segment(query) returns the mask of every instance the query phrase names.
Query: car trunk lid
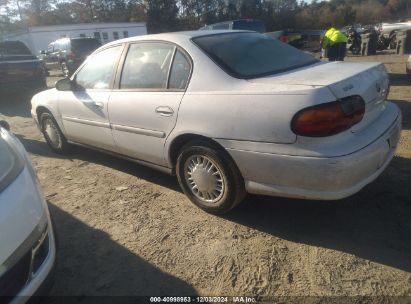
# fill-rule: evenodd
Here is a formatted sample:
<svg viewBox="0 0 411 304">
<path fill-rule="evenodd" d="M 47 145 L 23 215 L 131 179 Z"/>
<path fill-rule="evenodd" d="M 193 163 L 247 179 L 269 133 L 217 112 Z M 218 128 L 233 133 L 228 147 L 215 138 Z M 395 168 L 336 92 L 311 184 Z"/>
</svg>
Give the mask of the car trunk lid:
<svg viewBox="0 0 411 304">
<path fill-rule="evenodd" d="M 385 100 L 389 90 L 389 79 L 383 64 L 379 63 L 344 63 L 342 62 L 328 63 L 321 62 L 310 66 L 273 76 L 249 80 L 250 82 L 262 84 L 280 84 L 318 86 L 327 86 L 338 101 L 345 97 L 357 95 L 361 96 L 365 103 L 365 112 L 363 120 L 351 128 L 351 132 L 359 132 L 365 128 L 375 120 L 376 120 L 383 111 L 385 107 Z"/>
</svg>

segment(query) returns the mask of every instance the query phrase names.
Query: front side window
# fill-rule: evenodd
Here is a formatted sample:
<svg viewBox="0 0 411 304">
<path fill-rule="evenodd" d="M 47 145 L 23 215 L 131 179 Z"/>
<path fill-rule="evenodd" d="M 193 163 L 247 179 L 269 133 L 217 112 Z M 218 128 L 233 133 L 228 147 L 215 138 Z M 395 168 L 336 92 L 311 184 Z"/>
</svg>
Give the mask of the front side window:
<svg viewBox="0 0 411 304">
<path fill-rule="evenodd" d="M 244 32 L 240 33 L 229 33 L 196 37 L 191 40 L 198 46 L 222 68 L 229 74 L 235 77 L 244 79 L 261 77 L 291 70 L 319 62 L 311 55 L 303 52 L 293 47 L 264 35 L 256 33 Z"/>
<path fill-rule="evenodd" d="M 81 89 L 108 89 L 112 80 L 114 67 L 118 60 L 122 48 L 123 47 L 119 45 L 101 51 L 93 55 L 87 59 L 87 61 L 80 71 L 77 74 L 75 79 L 77 86 Z"/>
<path fill-rule="evenodd" d="M 154 42 L 152 43 L 147 43 L 131 44 L 124 65 L 121 77 L 120 86 L 121 89 L 166 89 L 170 63 L 174 53 L 175 47 L 171 45 L 163 43 Z"/>
</svg>

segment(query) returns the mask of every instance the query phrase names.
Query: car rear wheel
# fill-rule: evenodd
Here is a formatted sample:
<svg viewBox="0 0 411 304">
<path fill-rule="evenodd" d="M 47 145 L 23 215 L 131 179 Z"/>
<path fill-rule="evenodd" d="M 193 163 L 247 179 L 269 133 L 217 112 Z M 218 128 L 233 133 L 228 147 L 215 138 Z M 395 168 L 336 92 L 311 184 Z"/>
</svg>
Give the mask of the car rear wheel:
<svg viewBox="0 0 411 304">
<path fill-rule="evenodd" d="M 181 187 L 184 192 L 192 202 L 200 208 L 207 212 L 215 214 L 223 214 L 229 211 L 238 205 L 243 199 L 245 195 L 244 181 L 240 173 L 235 165 L 226 152 L 205 142 L 197 141 L 185 145 L 181 150 L 177 162 L 176 171 L 178 180 Z"/>
<path fill-rule="evenodd" d="M 40 121 L 41 130 L 47 143 L 51 149 L 57 153 L 62 154 L 68 151 L 69 145 L 65 137 L 61 131 L 57 123 L 54 118 L 51 114 L 46 112 L 46 113 L 41 114 Z"/>
<path fill-rule="evenodd" d="M 390 50 L 391 49 L 396 49 L 397 45 L 396 32 L 395 32 L 391 34 L 389 38 L 390 43 L 389 41 Z"/>
</svg>

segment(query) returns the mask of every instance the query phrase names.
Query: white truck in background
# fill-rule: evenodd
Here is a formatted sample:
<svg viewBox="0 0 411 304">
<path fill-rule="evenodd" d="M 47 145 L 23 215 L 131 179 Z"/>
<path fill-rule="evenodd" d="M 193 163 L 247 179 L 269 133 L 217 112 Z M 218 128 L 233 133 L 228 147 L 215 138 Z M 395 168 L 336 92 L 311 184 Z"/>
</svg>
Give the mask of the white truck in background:
<svg viewBox="0 0 411 304">
<path fill-rule="evenodd" d="M 67 38 L 87 37 L 91 37 L 99 39 L 103 45 L 104 44 L 119 39 L 135 36 L 146 35 L 147 31 L 146 24 L 143 22 L 129 22 L 125 23 L 95 23 L 73 24 L 62 25 L 40 26 L 30 27 L 25 30 L 18 32 L 4 35 L 3 40 L 8 41 L 23 41 L 33 54 L 39 54 L 40 50 L 45 50 L 50 43 L 60 38 L 69 37 Z"/>
</svg>

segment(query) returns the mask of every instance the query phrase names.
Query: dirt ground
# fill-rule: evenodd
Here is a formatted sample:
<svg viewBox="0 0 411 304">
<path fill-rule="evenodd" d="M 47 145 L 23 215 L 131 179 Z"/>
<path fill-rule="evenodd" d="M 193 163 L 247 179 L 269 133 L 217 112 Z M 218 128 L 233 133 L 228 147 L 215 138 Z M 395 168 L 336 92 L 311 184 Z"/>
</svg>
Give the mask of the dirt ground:
<svg viewBox="0 0 411 304">
<path fill-rule="evenodd" d="M 380 61 L 385 63 L 390 75 L 392 84 L 389 98 L 401 108 L 404 120 L 401 142 L 396 156 L 386 171 L 374 182 L 352 197 L 336 202 L 326 202 L 251 196 L 233 213 L 224 217 L 212 216 L 193 206 L 180 190 L 175 178 L 132 163 L 83 148 L 76 147 L 67 158 L 51 152 L 30 117 L 28 98 L 0 96 L 0 111 L 29 152 L 50 205 L 59 238 L 58 266 L 52 295 L 76 295 L 80 300 L 86 295 L 140 295 L 313 296 L 411 296 L 411 78 L 405 75 L 405 56 L 386 55 L 347 58 L 351 61 Z M 49 85 L 53 84 L 59 77 L 49 77 Z"/>
</svg>

